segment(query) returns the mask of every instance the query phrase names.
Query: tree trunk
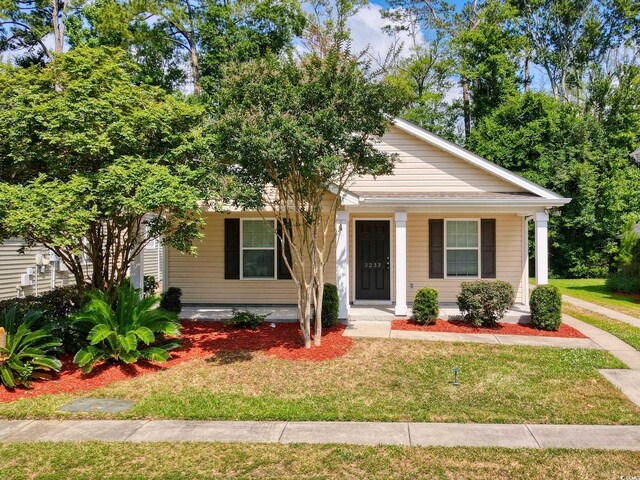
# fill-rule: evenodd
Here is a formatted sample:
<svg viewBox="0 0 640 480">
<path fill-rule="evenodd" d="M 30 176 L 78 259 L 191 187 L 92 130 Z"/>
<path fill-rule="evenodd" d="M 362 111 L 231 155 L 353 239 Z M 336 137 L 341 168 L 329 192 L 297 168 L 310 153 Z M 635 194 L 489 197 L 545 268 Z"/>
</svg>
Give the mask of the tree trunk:
<svg viewBox="0 0 640 480">
<path fill-rule="evenodd" d="M 54 51 L 57 53 L 62 53 L 64 46 L 64 33 L 65 28 L 63 16 L 66 8 L 66 0 L 52 0 L 52 22 L 54 37 Z M 59 9 L 61 5 L 62 10 Z"/>
<path fill-rule="evenodd" d="M 321 345 L 322 329 L 321 317 L 322 313 L 322 301 L 324 289 L 324 279 L 323 268 L 321 267 L 319 272 L 318 281 L 314 289 L 314 318 L 315 326 L 314 341 L 314 345 L 319 346 Z"/>
<path fill-rule="evenodd" d="M 189 42 L 191 65 L 191 72 L 193 80 L 194 88 L 194 94 L 198 96 L 201 95 L 201 91 L 199 73 L 199 60 L 198 56 L 197 47 L 194 40 L 190 36 Z"/>
<path fill-rule="evenodd" d="M 308 286 L 304 285 L 301 282 L 298 289 L 298 313 L 300 326 L 305 346 L 305 348 L 311 348 L 310 302 L 309 290 Z"/>
<path fill-rule="evenodd" d="M 530 83 L 530 70 L 529 72 L 530 65 L 529 67 L 530 60 L 529 55 L 526 55 L 524 65 L 524 89 L 525 93 L 529 91 Z"/>
<path fill-rule="evenodd" d="M 471 123 L 470 102 L 470 98 L 468 82 L 467 78 L 462 79 L 463 102 L 464 124 L 465 134 L 465 138 L 469 137 L 471 130 Z"/>
</svg>

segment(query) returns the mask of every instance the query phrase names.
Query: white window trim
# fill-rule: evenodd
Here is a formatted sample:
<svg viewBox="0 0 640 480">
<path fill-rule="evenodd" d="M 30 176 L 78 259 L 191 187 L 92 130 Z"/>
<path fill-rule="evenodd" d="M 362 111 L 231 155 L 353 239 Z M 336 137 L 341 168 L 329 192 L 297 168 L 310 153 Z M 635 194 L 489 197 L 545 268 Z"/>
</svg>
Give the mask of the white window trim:
<svg viewBox="0 0 640 480">
<path fill-rule="evenodd" d="M 253 281 L 265 281 L 277 280 L 278 273 L 277 270 L 277 257 L 278 259 L 277 250 L 277 235 L 275 219 L 266 219 L 259 217 L 252 217 L 248 218 L 241 218 L 240 233 L 240 280 Z M 244 235 L 244 221 L 255 221 L 272 222 L 273 233 L 274 237 L 274 245 L 272 248 L 274 252 L 274 277 L 244 277 L 244 250 L 270 250 L 266 247 L 244 247 L 243 237 Z"/>
<path fill-rule="evenodd" d="M 461 280 L 480 279 L 482 270 L 481 257 L 481 219 L 477 218 L 444 218 L 444 279 Z M 447 226 L 449 221 L 466 221 L 470 222 L 473 221 L 478 223 L 478 240 L 477 247 L 474 248 L 470 247 L 447 247 Z M 475 250 L 478 252 L 478 276 L 449 276 L 448 273 L 448 261 L 447 263 L 448 250 Z"/>
</svg>

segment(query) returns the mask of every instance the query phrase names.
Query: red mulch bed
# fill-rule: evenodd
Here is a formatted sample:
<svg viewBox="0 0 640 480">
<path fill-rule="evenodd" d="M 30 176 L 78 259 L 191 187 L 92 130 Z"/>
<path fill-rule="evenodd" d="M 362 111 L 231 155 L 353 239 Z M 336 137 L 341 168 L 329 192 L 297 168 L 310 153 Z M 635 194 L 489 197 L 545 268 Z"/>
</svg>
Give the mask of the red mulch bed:
<svg viewBox="0 0 640 480">
<path fill-rule="evenodd" d="M 552 331 L 540 330 L 526 324 L 499 323 L 495 328 L 473 327 L 462 321 L 447 321 L 439 319 L 432 325 L 420 325 L 412 320 L 393 320 L 392 325 L 392 330 L 409 330 L 431 332 L 470 333 L 493 334 L 517 335 L 556 337 L 581 338 L 588 338 L 577 330 L 565 324 L 561 324 L 558 331 Z"/>
<path fill-rule="evenodd" d="M 47 394 L 87 391 L 102 387 L 113 382 L 163 370 L 189 360 L 206 357 L 212 357 L 226 351 L 259 351 L 267 355 L 289 360 L 324 361 L 339 357 L 347 353 L 352 345 L 352 338 L 342 336 L 345 326 L 339 325 L 323 330 L 322 346 L 309 349 L 304 348 L 298 323 L 277 323 L 274 329 L 269 323 L 262 323 L 257 330 L 236 330 L 217 322 L 182 321 L 182 347 L 171 352 L 172 358 L 162 363 L 142 361 L 132 365 L 104 363 L 97 366 L 90 374 L 83 374 L 69 356 L 62 356 L 63 366 L 62 371 L 51 381 L 33 381 L 31 389 L 19 388 L 10 390 L 0 385 L 0 403 Z"/>
</svg>

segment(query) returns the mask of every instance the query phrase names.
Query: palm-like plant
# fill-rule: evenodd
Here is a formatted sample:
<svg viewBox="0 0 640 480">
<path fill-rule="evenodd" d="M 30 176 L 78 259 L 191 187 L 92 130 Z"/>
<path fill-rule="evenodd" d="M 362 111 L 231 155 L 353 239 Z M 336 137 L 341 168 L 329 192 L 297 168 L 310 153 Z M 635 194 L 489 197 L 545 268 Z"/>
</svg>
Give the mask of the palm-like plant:
<svg viewBox="0 0 640 480">
<path fill-rule="evenodd" d="M 32 310 L 27 311 L 21 319 L 17 318 L 15 306 L 3 311 L 0 315 L 0 383 L 11 389 L 20 385 L 29 387 L 32 379 L 50 379 L 51 373 L 61 370 L 61 362 L 51 354 L 61 345 L 61 340 L 53 336 L 45 329 L 32 330 L 33 326 L 40 320 L 43 312 Z"/>
<path fill-rule="evenodd" d="M 141 358 L 153 361 L 165 361 L 171 357 L 168 351 L 180 345 L 175 339 L 164 340 L 156 343 L 156 335 L 175 337 L 180 336 L 180 325 L 176 314 L 155 308 L 160 299 L 154 296 L 141 299 L 140 292 L 128 283 L 117 288 L 115 303 L 113 307 L 107 292 L 96 291 L 89 294 L 89 302 L 72 317 L 73 324 L 80 330 L 86 332 L 90 345 L 78 351 L 73 361 L 80 366 L 83 372 L 90 372 L 98 361 L 113 360 L 133 364 Z"/>
</svg>

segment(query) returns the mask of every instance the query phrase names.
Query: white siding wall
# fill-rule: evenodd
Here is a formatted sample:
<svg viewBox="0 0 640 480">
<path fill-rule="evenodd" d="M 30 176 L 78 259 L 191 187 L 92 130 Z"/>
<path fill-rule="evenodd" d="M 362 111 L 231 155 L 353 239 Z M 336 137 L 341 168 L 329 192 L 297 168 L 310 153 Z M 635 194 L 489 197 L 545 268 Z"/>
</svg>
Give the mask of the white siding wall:
<svg viewBox="0 0 640 480">
<path fill-rule="evenodd" d="M 46 248 L 39 246 L 29 249 L 23 254 L 19 254 L 18 250 L 23 244 L 22 239 L 9 239 L 0 245 L 0 299 L 7 299 L 22 296 L 43 293 L 52 289 L 52 265 L 46 266 L 43 273 L 40 268 L 36 268 L 35 261 L 36 254 L 40 253 L 48 257 L 49 252 Z M 69 272 L 55 272 L 55 286 L 59 287 L 75 283 L 73 277 Z M 19 288 L 21 275 L 25 273 L 28 267 L 34 268 L 36 272 L 32 277 L 33 285 L 28 287 Z M 35 284 L 37 279 L 37 288 Z"/>
</svg>

